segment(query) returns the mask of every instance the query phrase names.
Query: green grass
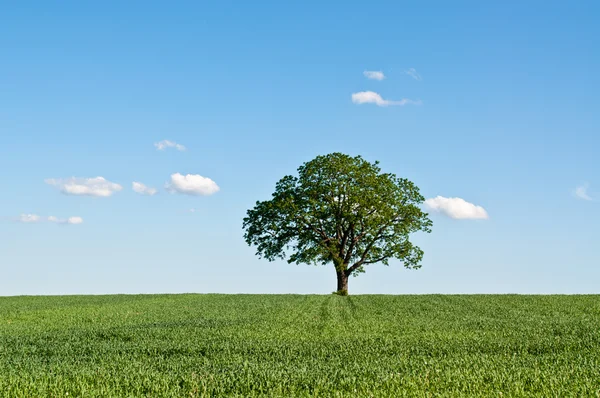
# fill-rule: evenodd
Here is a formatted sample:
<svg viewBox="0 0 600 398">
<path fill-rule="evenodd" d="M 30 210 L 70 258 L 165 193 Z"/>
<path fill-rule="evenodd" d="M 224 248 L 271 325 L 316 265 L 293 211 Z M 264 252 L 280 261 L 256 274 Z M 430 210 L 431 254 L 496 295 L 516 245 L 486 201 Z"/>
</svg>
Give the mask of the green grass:
<svg viewBox="0 0 600 398">
<path fill-rule="evenodd" d="M 591 396 L 600 397 L 600 296 L 448 296 L 444 295 L 406 296 L 186 295 L 141 295 L 137 296 L 84 296 L 0 298 L 0 396 L 13 397 L 116 396 L 273 396 L 345 396 L 349 397 L 454 396 Z"/>
</svg>

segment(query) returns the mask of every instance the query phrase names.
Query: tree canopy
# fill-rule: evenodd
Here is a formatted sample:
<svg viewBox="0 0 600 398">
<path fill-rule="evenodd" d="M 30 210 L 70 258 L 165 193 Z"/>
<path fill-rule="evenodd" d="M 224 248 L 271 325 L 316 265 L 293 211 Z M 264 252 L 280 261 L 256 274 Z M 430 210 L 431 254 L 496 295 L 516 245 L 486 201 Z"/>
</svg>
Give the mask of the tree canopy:
<svg viewBox="0 0 600 398">
<path fill-rule="evenodd" d="M 413 182 L 390 173 L 382 173 L 378 162 L 370 163 L 360 156 L 353 157 L 340 153 L 333 153 L 318 157 L 298 167 L 298 176 L 285 176 L 277 182 L 271 200 L 258 201 L 243 220 L 245 242 L 256 247 L 259 256 L 270 261 L 287 258 L 288 263 L 323 264 L 333 264 L 337 277 L 337 292 L 345 295 L 348 291 L 348 277 L 365 271 L 366 266 L 380 262 L 386 265 L 393 259 L 400 260 L 406 268 L 419 268 L 424 252 L 409 241 L 409 234 L 419 231 L 431 232 L 432 222 L 419 206 L 425 200 Z"/>
</svg>

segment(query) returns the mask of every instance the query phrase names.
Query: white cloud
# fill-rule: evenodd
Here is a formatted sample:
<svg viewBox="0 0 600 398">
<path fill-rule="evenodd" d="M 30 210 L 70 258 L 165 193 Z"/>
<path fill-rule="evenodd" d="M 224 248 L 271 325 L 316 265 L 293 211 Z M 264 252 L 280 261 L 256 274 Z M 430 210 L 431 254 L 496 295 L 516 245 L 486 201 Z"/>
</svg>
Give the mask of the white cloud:
<svg viewBox="0 0 600 398">
<path fill-rule="evenodd" d="M 169 140 L 164 140 L 154 144 L 154 145 L 157 149 L 158 150 L 164 150 L 167 148 L 175 148 L 179 151 L 185 151 L 186 147 L 185 146 Z"/>
<path fill-rule="evenodd" d="M 41 221 L 41 217 L 37 215 L 33 214 L 21 214 L 17 220 L 20 222 L 27 223 L 35 223 Z"/>
<path fill-rule="evenodd" d="M 404 73 L 410 76 L 414 79 L 419 81 L 423 79 L 422 78 L 418 72 L 413 68 L 411 68 L 409 69 L 404 71 Z"/>
<path fill-rule="evenodd" d="M 365 77 L 369 79 L 376 80 L 380 81 L 385 79 L 385 76 L 383 72 L 381 71 L 364 71 L 363 73 Z"/>
<path fill-rule="evenodd" d="M 378 106 L 383 107 L 392 105 L 403 106 L 408 104 L 421 105 L 421 100 L 415 101 L 408 99 L 403 99 L 398 101 L 386 100 L 381 97 L 378 93 L 370 91 L 362 91 L 364 92 L 352 93 L 352 102 L 356 104 L 374 103 Z"/>
<path fill-rule="evenodd" d="M 584 183 L 576 188 L 574 194 L 575 192 L 576 197 L 583 200 L 592 201 L 592 197 L 588 194 L 589 185 L 588 183 Z"/>
<path fill-rule="evenodd" d="M 103 197 L 108 197 L 114 194 L 114 193 L 122 190 L 122 186 L 118 184 L 109 181 L 104 178 L 99 176 L 94 178 L 81 178 L 73 177 L 65 179 L 46 179 L 45 182 L 50 185 L 55 186 L 64 194 Z"/>
<path fill-rule="evenodd" d="M 139 182 L 133 182 L 132 185 L 132 189 L 139 194 L 152 196 L 156 194 L 157 193 L 157 189 L 148 187 L 145 185 Z"/>
<path fill-rule="evenodd" d="M 80 217 L 76 217 L 76 216 L 74 217 L 70 217 L 67 219 L 67 223 L 70 224 L 74 225 L 81 224 L 83 223 L 83 219 Z"/>
<path fill-rule="evenodd" d="M 84 220 L 80 217 L 74 216 L 75 217 L 70 217 L 66 219 L 60 219 L 54 216 L 50 216 L 46 219 L 50 222 L 57 223 L 55 224 L 69 225 L 73 225 L 82 224 Z"/>
<path fill-rule="evenodd" d="M 60 219 L 54 216 L 42 217 L 37 215 L 31 214 L 21 214 L 17 219 L 17 221 L 25 223 L 36 223 L 45 221 L 58 224 L 70 224 L 74 225 L 83 223 L 83 219 L 80 217 L 70 217 L 66 219 Z"/>
<path fill-rule="evenodd" d="M 179 173 L 171 174 L 171 182 L 166 184 L 166 188 L 171 192 L 176 192 L 184 194 L 206 196 L 214 194 L 220 190 L 219 186 L 210 178 L 192 174 L 183 175 Z"/>
<path fill-rule="evenodd" d="M 487 211 L 482 207 L 468 202 L 461 198 L 448 198 L 441 196 L 436 196 L 438 197 L 427 199 L 424 204 L 429 208 L 435 211 L 440 212 L 454 219 L 488 219 L 489 217 Z"/>
</svg>

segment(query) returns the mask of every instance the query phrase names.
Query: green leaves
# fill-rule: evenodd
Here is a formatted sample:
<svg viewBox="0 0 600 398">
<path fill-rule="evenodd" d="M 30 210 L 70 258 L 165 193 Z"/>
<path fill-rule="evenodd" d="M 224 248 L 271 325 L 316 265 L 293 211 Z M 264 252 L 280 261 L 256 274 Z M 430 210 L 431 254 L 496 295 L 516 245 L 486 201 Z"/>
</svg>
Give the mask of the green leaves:
<svg viewBox="0 0 600 398">
<path fill-rule="evenodd" d="M 318 157 L 298 167 L 298 177 L 285 176 L 277 183 L 271 200 L 256 203 L 244 219 L 245 239 L 248 244 L 256 246 L 258 255 L 271 261 L 280 258 L 287 258 L 290 263 L 322 264 L 333 263 L 337 270 L 343 269 L 348 276 L 356 272 L 363 272 L 366 265 L 381 262 L 387 265 L 391 259 L 401 260 L 406 268 L 419 268 L 424 252 L 409 241 L 409 234 L 419 231 L 431 232 L 432 223 L 419 206 L 424 200 L 417 186 L 408 180 L 389 173 L 382 173 L 377 161 L 371 164 L 359 156 L 352 157 L 338 152 Z"/>
</svg>

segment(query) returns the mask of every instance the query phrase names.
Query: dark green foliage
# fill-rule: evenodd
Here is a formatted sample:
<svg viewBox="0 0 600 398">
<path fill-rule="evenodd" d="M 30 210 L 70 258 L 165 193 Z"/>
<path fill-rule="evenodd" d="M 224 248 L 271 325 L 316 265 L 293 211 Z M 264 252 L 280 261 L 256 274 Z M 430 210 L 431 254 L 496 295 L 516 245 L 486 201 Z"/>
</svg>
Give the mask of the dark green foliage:
<svg viewBox="0 0 600 398">
<path fill-rule="evenodd" d="M 121 397 L 127 396 L 178 397 L 208 396 L 323 397 L 483 396 L 596 397 L 600 392 L 600 296 L 374 296 L 216 295 L 151 295 L 147 296 L 88 296 L 0 298 L 0 396 L 5 397 Z"/>
<path fill-rule="evenodd" d="M 390 259 L 401 260 L 406 268 L 419 268 L 424 251 L 410 242 L 409 234 L 419 231 L 430 232 L 431 221 L 419 206 L 424 200 L 415 184 L 408 180 L 389 173 L 382 173 L 377 162 L 369 163 L 359 156 L 353 157 L 339 153 L 332 154 L 320 156 L 298 168 L 298 177 L 285 176 L 277 183 L 271 200 L 256 203 L 255 207 L 249 210 L 243 222 L 246 243 L 257 246 L 257 254 L 271 261 L 288 257 L 288 263 L 323 264 L 333 264 L 338 274 L 338 290 L 347 290 L 348 277 L 364 271 L 366 265 L 381 262 L 387 266 Z"/>
</svg>

